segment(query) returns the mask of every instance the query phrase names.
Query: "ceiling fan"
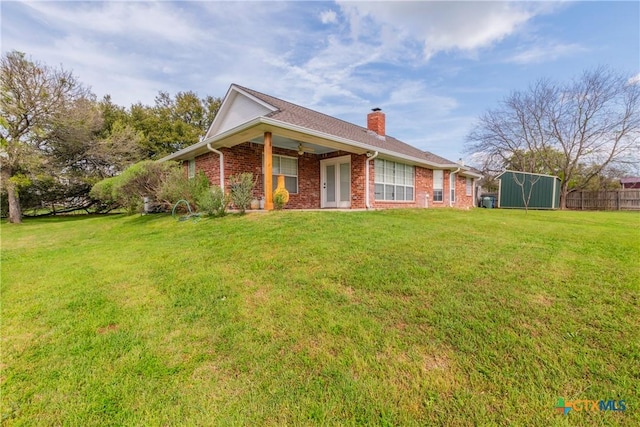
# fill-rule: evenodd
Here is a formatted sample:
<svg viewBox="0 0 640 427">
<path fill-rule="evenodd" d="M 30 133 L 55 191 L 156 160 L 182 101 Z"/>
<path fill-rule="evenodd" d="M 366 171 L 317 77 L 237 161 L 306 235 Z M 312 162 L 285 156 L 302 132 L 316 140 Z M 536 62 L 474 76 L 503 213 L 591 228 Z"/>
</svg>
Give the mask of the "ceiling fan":
<svg viewBox="0 0 640 427">
<path fill-rule="evenodd" d="M 315 151 L 313 148 L 304 146 L 301 142 L 298 146 L 298 155 L 302 156 L 305 152 L 310 153 L 314 153 Z"/>
</svg>

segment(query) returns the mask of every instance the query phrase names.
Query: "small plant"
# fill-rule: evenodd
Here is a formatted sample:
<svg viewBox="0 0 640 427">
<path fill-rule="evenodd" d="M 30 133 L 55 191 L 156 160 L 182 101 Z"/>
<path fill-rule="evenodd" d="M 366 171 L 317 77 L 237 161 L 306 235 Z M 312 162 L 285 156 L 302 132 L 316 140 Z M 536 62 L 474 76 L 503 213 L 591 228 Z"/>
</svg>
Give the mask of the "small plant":
<svg viewBox="0 0 640 427">
<path fill-rule="evenodd" d="M 283 209 L 286 204 L 289 200 L 289 193 L 285 185 L 285 177 L 282 175 L 278 175 L 277 188 L 274 190 L 273 195 L 274 205 L 275 209 L 279 210 Z"/>
<path fill-rule="evenodd" d="M 204 212 L 208 215 L 215 217 L 221 217 L 226 215 L 226 210 L 230 202 L 230 196 L 224 192 L 218 185 L 212 186 L 206 191 L 198 195 L 196 202 L 197 209 Z"/>
<path fill-rule="evenodd" d="M 277 210 L 282 210 L 286 204 L 287 203 L 286 196 L 283 192 L 276 192 L 273 197 L 274 208 Z"/>
<path fill-rule="evenodd" d="M 241 214 L 244 214 L 246 210 L 250 205 L 251 201 L 253 198 L 253 190 L 255 185 L 255 181 L 252 173 L 241 173 L 229 177 L 231 195 L 231 200 L 234 206 L 239 210 Z"/>
</svg>

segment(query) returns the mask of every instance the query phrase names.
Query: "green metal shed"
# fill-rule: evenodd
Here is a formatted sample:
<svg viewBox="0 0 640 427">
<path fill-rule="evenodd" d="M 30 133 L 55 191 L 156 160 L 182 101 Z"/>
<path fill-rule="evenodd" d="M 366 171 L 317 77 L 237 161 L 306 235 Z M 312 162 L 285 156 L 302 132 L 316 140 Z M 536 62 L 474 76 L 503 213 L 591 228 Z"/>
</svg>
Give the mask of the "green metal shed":
<svg viewBox="0 0 640 427">
<path fill-rule="evenodd" d="M 497 177 L 499 181 L 498 202 L 498 208 L 507 208 L 524 209 L 528 200 L 528 209 L 558 209 L 560 196 L 560 178 L 556 176 L 506 170 Z"/>
</svg>

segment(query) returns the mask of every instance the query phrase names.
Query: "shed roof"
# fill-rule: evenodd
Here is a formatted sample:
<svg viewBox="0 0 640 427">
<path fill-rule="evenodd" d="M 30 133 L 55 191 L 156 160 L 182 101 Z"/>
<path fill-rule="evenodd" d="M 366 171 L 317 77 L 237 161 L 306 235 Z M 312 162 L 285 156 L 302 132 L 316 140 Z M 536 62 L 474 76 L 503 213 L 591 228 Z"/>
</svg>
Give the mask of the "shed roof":
<svg viewBox="0 0 640 427">
<path fill-rule="evenodd" d="M 640 177 L 624 177 L 620 179 L 620 183 L 622 184 L 626 184 L 639 183 L 640 181 Z"/>
</svg>

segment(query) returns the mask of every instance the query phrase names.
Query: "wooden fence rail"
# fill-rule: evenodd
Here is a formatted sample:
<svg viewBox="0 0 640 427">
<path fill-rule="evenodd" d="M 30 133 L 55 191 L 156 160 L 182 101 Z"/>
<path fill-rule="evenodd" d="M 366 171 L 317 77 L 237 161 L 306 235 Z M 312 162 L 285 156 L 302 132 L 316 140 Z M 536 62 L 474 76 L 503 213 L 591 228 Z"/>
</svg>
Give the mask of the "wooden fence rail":
<svg viewBox="0 0 640 427">
<path fill-rule="evenodd" d="M 569 193 L 567 197 L 566 205 L 568 209 L 587 210 L 640 210 L 640 190 L 636 189 L 623 189 L 611 191 L 577 191 Z"/>
</svg>

